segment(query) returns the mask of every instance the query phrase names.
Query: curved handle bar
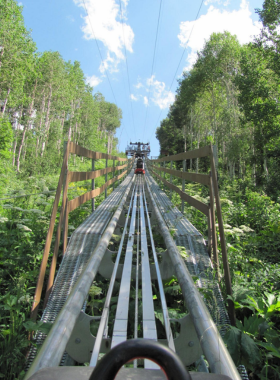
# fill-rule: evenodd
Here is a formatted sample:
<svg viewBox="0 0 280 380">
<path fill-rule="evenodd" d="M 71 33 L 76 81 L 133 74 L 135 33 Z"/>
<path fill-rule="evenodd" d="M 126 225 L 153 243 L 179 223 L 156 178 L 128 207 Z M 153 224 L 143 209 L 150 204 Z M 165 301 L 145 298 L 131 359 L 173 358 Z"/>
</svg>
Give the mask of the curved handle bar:
<svg viewBox="0 0 280 380">
<path fill-rule="evenodd" d="M 117 345 L 99 361 L 92 373 L 89 380 L 113 380 L 123 365 L 129 361 L 134 359 L 141 358 L 150 359 L 160 366 L 169 380 L 191 380 L 191 376 L 184 366 L 179 357 L 169 348 L 155 341 L 144 339 L 131 339 Z"/>
</svg>

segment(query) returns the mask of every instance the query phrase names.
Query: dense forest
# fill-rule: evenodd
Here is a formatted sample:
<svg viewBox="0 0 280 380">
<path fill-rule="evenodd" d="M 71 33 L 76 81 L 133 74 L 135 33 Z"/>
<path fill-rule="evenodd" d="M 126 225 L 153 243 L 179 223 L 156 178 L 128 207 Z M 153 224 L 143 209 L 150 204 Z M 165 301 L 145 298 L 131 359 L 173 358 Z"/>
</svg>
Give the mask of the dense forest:
<svg viewBox="0 0 280 380">
<path fill-rule="evenodd" d="M 262 9 L 256 10 L 263 26 L 260 36 L 255 36 L 253 43 L 241 45 L 236 37 L 228 32 L 220 33 L 213 33 L 197 56 L 196 62 L 189 72 L 184 72 L 179 82 L 175 101 L 171 106 L 168 114 L 157 129 L 156 134 L 160 144 L 161 156 L 169 155 L 195 149 L 213 143 L 216 162 L 233 290 L 233 299 L 237 317 L 236 326 L 231 327 L 224 338 L 235 363 L 245 365 L 251 379 L 280 379 L 280 299 L 279 295 L 280 285 L 279 257 L 280 251 L 280 110 L 279 106 L 280 92 L 279 28 L 280 18 L 280 2 L 276 0 L 265 0 Z M 206 203 L 210 201 L 208 189 L 198 184 L 186 183 L 185 192 Z M 185 210 L 185 214 L 206 237 L 207 224 L 201 213 L 188 206 Z M 187 171 L 202 173 L 209 170 L 209 163 L 204 159 L 186 160 Z M 173 204 L 180 208 L 181 200 L 177 193 L 171 195 Z M 173 179 L 173 183 L 181 188 L 181 180 Z M 182 169 L 182 163 L 176 162 L 177 169 Z M 169 175 L 165 174 L 167 180 Z"/>
<path fill-rule="evenodd" d="M 39 53 L 30 33 L 25 26 L 21 8 L 15 0 L 0 0 L 0 199 L 0 336 L 0 378 L 13 379 L 24 376 L 24 366 L 26 350 L 30 343 L 27 338 L 29 331 L 43 327 L 30 321 L 30 311 L 42 255 L 56 188 L 63 157 L 64 141 L 69 140 L 89 149 L 110 154 L 117 154 L 117 140 L 115 133 L 121 122 L 123 112 L 114 104 L 106 101 L 101 93 L 93 93 L 93 88 L 88 85 L 79 62 L 66 62 L 59 52 L 47 51 Z M 91 205 L 88 201 L 83 207 L 71 213 L 69 221 L 70 231 L 77 227 L 91 211 Z M 71 156 L 69 163 L 71 170 L 91 171 L 91 160 Z M 73 198 L 91 189 L 91 181 L 83 181 L 69 187 L 69 197 Z M 95 169 L 105 168 L 105 160 L 98 160 L 95 165 Z M 96 180 L 96 187 L 103 185 L 106 179 L 102 176 Z M 96 207 L 104 198 L 104 194 L 96 199 Z"/>
<path fill-rule="evenodd" d="M 161 155 L 174 154 L 210 144 L 217 146 L 216 159 L 223 215 L 237 320 L 236 326 L 229 327 L 225 340 L 236 365 L 245 364 L 251 380 L 280 380 L 280 276 L 279 265 L 280 243 L 280 171 L 280 63 L 279 56 L 280 40 L 277 32 L 280 20 L 280 0 L 265 0 L 262 10 L 256 10 L 263 25 L 262 33 L 250 44 L 240 45 L 236 37 L 227 32 L 213 34 L 199 53 L 192 69 L 184 73 L 178 84 L 176 99 L 156 133 L 161 149 Z M 116 129 L 120 126 L 122 111 L 114 104 L 107 102 L 101 93 L 93 93 L 93 88 L 87 84 L 79 62 L 66 62 L 59 52 L 48 51 L 40 53 L 25 26 L 21 8 L 15 0 L 0 0 L 0 319 L 0 379 L 22 379 L 27 349 L 31 343 L 27 338 L 30 331 L 40 330 L 46 332 L 51 327 L 30 320 L 30 311 L 43 250 L 63 155 L 63 142 L 68 139 L 87 148 L 100 152 L 117 153 Z M 92 211 L 88 201 L 69 215 L 69 231 L 74 230 Z M 207 224 L 200 212 L 186 205 L 185 216 L 207 237 Z M 209 199 L 208 189 L 196 184 L 186 183 L 185 188 L 187 193 L 206 203 Z M 69 164 L 71 170 L 91 171 L 91 160 L 72 157 Z M 80 195 L 91 188 L 90 180 L 69 186 L 69 198 Z M 187 160 L 187 170 L 201 172 L 208 170 L 206 160 Z M 98 307 L 102 308 L 102 285 L 98 284 Z M 181 202 L 177 193 L 172 193 L 172 202 L 180 208 Z M 227 303 L 223 279 L 223 269 L 221 264 L 221 289 Z M 104 168 L 105 162 L 98 160 L 95 169 Z M 104 178 L 99 178 L 96 183 L 97 188 L 104 183 Z M 96 199 L 96 206 L 104 199 L 102 195 Z M 173 183 L 181 187 L 180 181 L 173 178 Z"/>
<path fill-rule="evenodd" d="M 65 62 L 58 52 L 47 51 L 40 53 L 36 50 L 36 46 L 24 24 L 21 7 L 13 0 L 0 0 L 1 19 L 0 30 L 0 153 L 3 161 L 0 168 L 2 176 L 6 169 L 5 165 L 9 165 L 12 157 L 12 168 L 24 175 L 32 175 L 56 172 L 61 164 L 61 156 L 63 149 L 63 141 L 71 140 L 89 149 L 111 153 L 116 146 L 115 130 L 119 127 L 122 116 L 121 110 L 114 104 L 105 101 L 101 93 L 92 94 L 93 88 L 86 83 L 84 74 L 78 62 Z"/>
<path fill-rule="evenodd" d="M 280 16 L 279 1 L 265 0 L 262 10 L 257 10 L 263 25 L 261 36 L 256 36 L 254 42 L 246 45 L 240 45 L 236 37 L 227 32 L 214 34 L 205 43 L 203 50 L 198 53 L 197 59 L 192 69 L 184 73 L 179 85 L 175 102 L 171 107 L 168 115 L 157 130 L 157 136 L 163 154 L 171 154 L 193 149 L 211 143 L 218 146 L 219 166 L 219 171 L 226 173 L 232 178 L 251 178 L 256 187 L 263 189 L 275 200 L 279 197 L 280 165 L 280 110 L 279 106 L 280 88 L 280 65 L 279 56 L 280 40 L 277 31 Z"/>
</svg>

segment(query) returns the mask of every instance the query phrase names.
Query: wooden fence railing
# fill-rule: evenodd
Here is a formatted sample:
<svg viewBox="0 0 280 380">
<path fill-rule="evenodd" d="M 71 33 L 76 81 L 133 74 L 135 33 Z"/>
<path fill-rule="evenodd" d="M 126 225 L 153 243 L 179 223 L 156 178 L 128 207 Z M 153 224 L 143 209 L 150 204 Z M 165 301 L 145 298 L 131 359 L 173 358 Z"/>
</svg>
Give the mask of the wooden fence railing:
<svg viewBox="0 0 280 380">
<path fill-rule="evenodd" d="M 68 225 L 68 217 L 69 213 L 87 201 L 92 200 L 92 212 L 94 209 L 94 198 L 105 191 L 105 198 L 107 195 L 107 188 L 126 175 L 132 166 L 132 159 L 128 160 L 127 158 L 119 157 L 103 153 L 91 151 L 72 142 L 68 141 L 65 145 L 63 161 L 54 202 L 48 231 L 41 264 L 36 288 L 31 313 L 31 318 L 35 320 L 37 316 L 42 293 L 43 286 L 52 240 L 61 192 L 63 187 L 63 193 L 62 202 L 53 254 L 48 281 L 44 302 L 45 307 L 53 285 L 62 230 L 63 230 L 63 254 L 65 253 L 67 245 Z M 80 156 L 92 159 L 92 171 L 86 172 L 73 172 L 68 170 L 68 160 L 71 153 Z M 81 181 L 92 179 L 92 190 L 84 194 L 69 201 L 67 196 L 69 183 Z M 95 170 L 95 160 L 106 159 L 106 168 L 99 170 Z M 95 188 L 95 179 L 105 174 L 105 184 L 99 188 Z M 108 160 L 113 160 L 113 166 L 108 168 Z M 107 177 L 108 173 L 113 173 L 113 176 L 109 181 Z M 116 160 L 119 164 L 115 166 Z M 127 163 L 119 165 L 124 162 Z"/>
<path fill-rule="evenodd" d="M 164 157 L 152 160 L 147 159 L 147 165 L 150 172 L 167 186 L 171 190 L 179 194 L 182 201 L 182 213 L 184 210 L 184 202 L 187 202 L 201 212 L 207 217 L 208 225 L 208 251 L 213 260 L 217 272 L 219 267 L 219 263 L 217 243 L 215 207 L 216 202 L 216 207 L 220 240 L 224 273 L 227 295 L 232 296 L 231 278 L 228 261 L 225 235 L 223 225 L 221 206 L 220 200 L 212 146 L 210 145 L 195 150 Z M 210 201 L 208 205 L 185 193 L 185 180 L 196 182 L 208 186 L 210 197 Z M 210 162 L 211 170 L 209 174 L 203 174 L 186 172 L 186 159 L 202 158 L 203 157 L 210 157 Z M 232 324 L 235 325 L 235 312 L 233 303 L 230 299 L 228 302 L 229 307 L 228 310 L 230 318 Z M 183 161 L 183 171 L 171 169 L 174 161 Z M 172 176 L 182 179 L 182 189 L 172 184 Z M 165 173 L 170 174 L 170 181 L 165 180 Z M 165 162 L 170 162 L 171 168 L 165 168 Z M 157 173 L 163 171 L 164 177 Z M 161 165 L 162 162 L 164 167 L 153 165 L 156 164 Z"/>
</svg>

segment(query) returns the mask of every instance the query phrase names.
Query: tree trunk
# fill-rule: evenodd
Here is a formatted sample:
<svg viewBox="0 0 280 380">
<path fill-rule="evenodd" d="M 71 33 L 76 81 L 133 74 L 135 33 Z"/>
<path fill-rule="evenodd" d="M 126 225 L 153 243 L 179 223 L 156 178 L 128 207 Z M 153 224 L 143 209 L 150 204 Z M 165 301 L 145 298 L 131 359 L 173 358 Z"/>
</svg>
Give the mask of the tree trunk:
<svg viewBox="0 0 280 380">
<path fill-rule="evenodd" d="M 199 165 L 199 158 L 197 158 L 196 161 L 196 173 L 198 173 Z M 200 136 L 198 133 L 198 142 L 197 147 L 199 150 L 200 144 Z"/>
<path fill-rule="evenodd" d="M 25 138 L 26 130 L 27 130 L 27 126 L 25 126 L 23 132 L 21 142 L 19 148 L 19 150 L 17 160 L 17 172 L 19 172 L 20 164 L 20 158 L 24 142 Z"/>
<path fill-rule="evenodd" d="M 36 152 L 36 157 L 38 156 L 38 152 L 40 143 L 40 136 L 42 128 L 43 118 L 45 110 L 45 94 L 43 91 L 43 95 L 41 107 L 41 114 L 39 126 L 37 132 Z"/>
<path fill-rule="evenodd" d="M 212 103 L 213 119 L 213 140 L 215 143 L 216 129 L 217 131 L 216 118 L 215 101 L 214 90 L 214 89 L 212 86 Z"/>
<path fill-rule="evenodd" d="M 44 152 L 48 139 L 49 130 L 50 126 L 50 117 L 49 117 L 51 105 L 52 104 L 51 99 L 52 101 L 52 88 L 50 84 L 50 91 L 48 100 L 46 116 L 45 123 L 45 140 L 42 144 L 41 158 L 43 156 Z"/>
<path fill-rule="evenodd" d="M 191 141 L 190 150 L 192 150 L 193 136 L 193 110 L 191 106 L 191 113 L 190 128 Z M 192 171 L 192 157 L 190 160 L 190 171 Z"/>
<path fill-rule="evenodd" d="M 35 83 L 34 87 L 31 101 L 28 113 L 28 129 L 32 128 L 31 127 L 31 119 L 34 103 L 35 99 L 35 95 L 37 86 L 37 77 Z"/>
<path fill-rule="evenodd" d="M 8 100 L 9 95 L 11 90 L 11 88 L 9 88 L 7 94 L 6 98 L 3 105 L 2 112 L 2 117 L 3 117 L 5 113 L 6 107 Z"/>
<path fill-rule="evenodd" d="M 15 166 L 15 160 L 17 144 L 17 141 L 19 126 L 22 115 L 23 110 L 23 106 L 22 104 L 21 109 L 19 115 L 19 116 L 16 120 L 15 137 L 14 136 L 13 151 L 13 161 L 12 165 Z"/>
<path fill-rule="evenodd" d="M 256 186 L 256 171 L 255 156 L 255 150 L 254 135 L 254 127 L 253 130 L 253 150 L 252 148 L 254 160 L 252 171 L 252 178 L 254 186 Z"/>
</svg>

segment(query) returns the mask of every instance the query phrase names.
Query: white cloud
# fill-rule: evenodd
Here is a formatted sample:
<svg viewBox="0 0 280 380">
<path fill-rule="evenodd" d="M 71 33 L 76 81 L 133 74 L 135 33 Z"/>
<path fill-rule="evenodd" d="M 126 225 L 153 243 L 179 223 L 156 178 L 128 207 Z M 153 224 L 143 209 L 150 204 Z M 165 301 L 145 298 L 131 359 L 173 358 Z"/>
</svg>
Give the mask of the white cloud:
<svg viewBox="0 0 280 380">
<path fill-rule="evenodd" d="M 202 49 L 206 40 L 209 39 L 210 35 L 215 32 L 216 33 L 227 31 L 236 36 L 241 44 L 247 43 L 253 40 L 253 36 L 259 34 L 261 27 L 261 22 L 254 22 L 251 18 L 251 13 L 249 9 L 249 3 L 245 0 L 241 0 L 240 7 L 238 10 L 230 11 L 218 9 L 211 4 L 206 14 L 197 19 L 192 35 L 189 42 L 188 41 L 189 36 L 195 21 L 191 21 L 181 22 L 180 27 L 180 33 L 178 37 L 180 41 L 180 45 L 183 47 L 187 46 L 192 50 L 188 56 L 187 61 L 188 64 L 185 70 L 190 70 L 196 59 L 196 53 Z M 214 2 L 216 0 L 206 0 L 206 3 Z"/>
<path fill-rule="evenodd" d="M 143 84 L 139 82 L 134 86 L 138 89 L 140 88 L 143 87 Z"/>
<path fill-rule="evenodd" d="M 155 105 L 156 104 L 160 109 L 164 109 L 167 108 L 174 102 L 175 98 L 175 97 L 174 93 L 165 89 L 165 84 L 166 83 L 155 80 L 155 76 L 154 75 L 150 77 L 152 78 L 147 79 L 147 85 L 149 86 L 151 94 L 151 99 Z M 144 104 L 145 102 L 145 96 L 144 98 Z"/>
<path fill-rule="evenodd" d="M 131 94 L 130 97 L 132 100 L 137 101 L 138 99 L 135 95 Z"/>
<path fill-rule="evenodd" d="M 100 83 L 102 82 L 101 78 L 99 78 L 94 75 L 90 76 L 88 76 L 86 77 L 86 81 L 91 87 L 95 87 Z"/>
<path fill-rule="evenodd" d="M 75 20 L 73 16 L 71 15 L 67 15 L 66 18 L 71 22 L 75 22 Z"/>
<path fill-rule="evenodd" d="M 144 105 L 148 106 L 148 99 L 145 95 L 143 99 L 144 99 Z"/>
<path fill-rule="evenodd" d="M 123 52 L 124 46 L 123 32 L 125 37 L 125 45 L 128 52 L 133 52 L 132 46 L 134 39 L 134 34 L 132 28 L 124 22 L 122 26 L 119 4 L 117 0 L 83 0 L 73 0 L 75 4 L 84 8 L 84 1 L 89 17 L 86 15 L 84 18 L 85 23 L 82 28 L 85 39 L 93 39 L 95 38 L 103 43 L 107 51 L 106 54 L 106 58 L 100 66 L 100 71 L 104 74 L 105 69 L 111 72 L 118 71 L 117 67 L 120 61 L 124 60 L 125 57 Z M 123 19 L 126 20 L 126 8 L 129 0 L 122 0 L 122 7 Z"/>
<path fill-rule="evenodd" d="M 225 6 L 229 5 L 230 1 L 230 0 L 206 0 L 204 3 L 205 7 L 206 6 L 210 4 L 215 3 L 221 4 Z"/>
</svg>

